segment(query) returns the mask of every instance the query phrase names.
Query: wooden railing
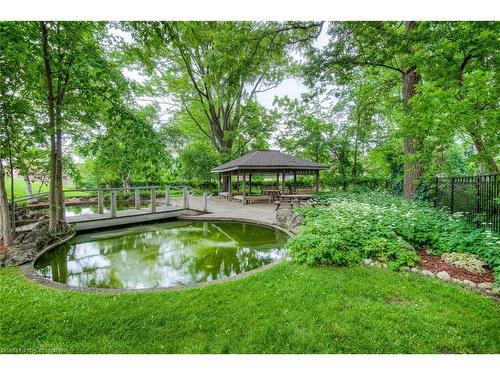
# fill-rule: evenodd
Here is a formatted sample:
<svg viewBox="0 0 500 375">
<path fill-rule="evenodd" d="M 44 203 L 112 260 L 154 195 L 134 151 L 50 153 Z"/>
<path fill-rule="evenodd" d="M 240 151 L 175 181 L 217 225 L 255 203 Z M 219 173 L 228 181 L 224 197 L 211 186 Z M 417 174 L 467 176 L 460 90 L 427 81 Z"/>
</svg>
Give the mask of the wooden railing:
<svg viewBox="0 0 500 375">
<path fill-rule="evenodd" d="M 157 212 L 157 197 L 164 194 L 159 192 L 164 188 L 156 185 L 154 186 L 142 186 L 126 188 L 113 188 L 69 189 L 63 190 L 63 194 L 66 198 L 69 193 L 84 193 L 88 197 L 90 192 L 97 200 L 97 214 L 104 214 L 105 199 L 106 195 L 109 195 L 110 216 L 113 218 L 117 216 L 118 208 L 118 192 L 129 193 L 134 192 L 134 207 L 136 210 L 141 209 L 141 205 L 143 201 L 143 191 L 149 191 L 149 208 L 151 213 Z M 182 209 L 189 209 L 190 205 L 190 197 L 194 194 L 190 194 L 188 186 L 168 185 L 164 189 L 165 205 L 170 206 L 171 204 L 172 193 L 175 191 L 182 191 Z M 17 198 L 11 203 L 11 209 L 15 211 L 19 204 L 30 203 L 39 199 L 48 197 L 49 193 L 40 193 L 29 196 L 25 196 Z M 208 200 L 210 197 L 206 191 L 203 195 L 203 211 L 208 212 Z M 67 199 L 63 199 L 64 205 L 67 203 Z"/>
</svg>

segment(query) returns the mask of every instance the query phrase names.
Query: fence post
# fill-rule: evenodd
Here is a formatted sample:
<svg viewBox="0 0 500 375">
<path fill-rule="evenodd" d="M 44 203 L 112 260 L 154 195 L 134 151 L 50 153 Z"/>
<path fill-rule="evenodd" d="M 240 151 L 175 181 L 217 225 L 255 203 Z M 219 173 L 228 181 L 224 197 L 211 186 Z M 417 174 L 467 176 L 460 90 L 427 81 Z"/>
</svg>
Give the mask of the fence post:
<svg viewBox="0 0 500 375">
<path fill-rule="evenodd" d="M 479 214 L 480 210 L 480 181 L 481 177 L 479 176 L 477 176 L 476 181 L 476 210 L 475 215 Z"/>
<path fill-rule="evenodd" d="M 152 213 L 156 212 L 156 188 L 151 188 L 150 193 L 151 193 L 150 200 L 151 211 Z"/>
<path fill-rule="evenodd" d="M 455 196 L 454 198 L 455 188 L 455 177 L 451 177 L 451 202 L 450 207 L 452 215 L 454 212 L 454 202 Z"/>
<path fill-rule="evenodd" d="M 169 206 L 171 205 L 170 194 L 170 186 L 167 186 L 166 189 L 166 205 Z"/>
<path fill-rule="evenodd" d="M 98 190 L 97 202 L 98 204 L 98 214 L 103 214 L 104 210 L 104 191 L 102 190 Z"/>
<path fill-rule="evenodd" d="M 135 208 L 136 210 L 140 209 L 141 203 L 140 193 L 140 189 L 138 188 L 137 187 L 134 191 L 135 197 Z"/>
<path fill-rule="evenodd" d="M 111 193 L 111 216 L 112 218 L 116 217 L 117 211 L 117 197 L 116 190 L 112 190 Z"/>
<path fill-rule="evenodd" d="M 208 194 L 209 193 L 205 192 L 203 194 L 203 212 L 207 212 L 208 210 Z"/>
<path fill-rule="evenodd" d="M 189 193 L 188 188 L 189 187 L 185 186 L 183 188 L 183 208 L 185 209 L 189 209 Z"/>
</svg>

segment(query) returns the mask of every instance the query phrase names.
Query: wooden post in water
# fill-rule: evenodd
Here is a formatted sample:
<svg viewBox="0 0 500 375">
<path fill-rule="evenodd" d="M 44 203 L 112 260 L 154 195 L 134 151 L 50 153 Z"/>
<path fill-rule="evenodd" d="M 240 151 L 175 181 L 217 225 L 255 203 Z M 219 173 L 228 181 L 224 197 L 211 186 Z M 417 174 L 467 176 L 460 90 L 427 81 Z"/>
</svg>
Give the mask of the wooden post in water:
<svg viewBox="0 0 500 375">
<path fill-rule="evenodd" d="M 116 190 L 112 190 L 111 193 L 111 216 L 112 218 L 116 217 L 117 211 L 117 197 Z"/>
<path fill-rule="evenodd" d="M 98 214 L 103 214 L 104 212 L 104 191 L 102 190 L 98 190 L 97 200 L 98 206 Z"/>
<path fill-rule="evenodd" d="M 166 189 L 166 205 L 169 206 L 171 205 L 170 192 L 170 186 L 167 186 Z"/>
<path fill-rule="evenodd" d="M 189 187 L 185 186 L 183 188 L 183 208 L 185 209 L 189 209 L 189 193 L 188 188 Z"/>
<path fill-rule="evenodd" d="M 152 213 L 156 212 L 156 188 L 151 188 L 150 193 L 151 193 L 150 200 L 151 211 Z"/>
<path fill-rule="evenodd" d="M 135 208 L 136 210 L 140 209 L 141 203 L 140 193 L 140 189 L 138 188 L 136 188 L 134 194 L 135 192 Z"/>
<path fill-rule="evenodd" d="M 205 192 L 203 194 L 203 212 L 207 212 L 208 210 L 208 194 L 209 193 Z"/>
</svg>

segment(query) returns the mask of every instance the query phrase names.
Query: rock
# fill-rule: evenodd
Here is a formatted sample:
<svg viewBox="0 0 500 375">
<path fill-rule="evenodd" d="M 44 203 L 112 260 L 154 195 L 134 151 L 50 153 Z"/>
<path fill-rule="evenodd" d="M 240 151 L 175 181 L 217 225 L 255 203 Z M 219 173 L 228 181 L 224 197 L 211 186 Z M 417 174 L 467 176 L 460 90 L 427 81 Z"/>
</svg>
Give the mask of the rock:
<svg viewBox="0 0 500 375">
<path fill-rule="evenodd" d="M 52 243 L 56 242 L 70 234 L 72 230 L 67 224 L 62 222 L 59 225 L 58 232 L 55 236 L 49 232 L 48 225 L 48 221 L 43 221 L 38 223 L 33 227 L 32 231 L 24 233 L 18 236 L 15 244 L 9 247 L 6 257 L 2 262 L 3 265 L 10 266 L 21 265 L 34 259 L 39 252 Z"/>
<path fill-rule="evenodd" d="M 500 287 L 495 287 L 491 290 L 492 294 L 499 295 L 500 295 Z"/>
<path fill-rule="evenodd" d="M 414 273 L 418 273 L 421 271 L 417 268 L 415 267 L 411 267 L 413 268 L 410 268 L 410 271 Z"/>
<path fill-rule="evenodd" d="M 471 288 L 475 288 L 476 287 L 476 283 L 472 281 L 468 280 L 464 280 L 463 283 L 465 285 Z"/>
<path fill-rule="evenodd" d="M 445 271 L 441 271 L 436 274 L 436 278 L 437 277 L 444 281 L 451 281 L 451 276 Z"/>
<path fill-rule="evenodd" d="M 462 284 L 463 284 L 463 281 L 459 279 L 455 278 L 451 278 L 451 281 L 455 283 Z"/>
<path fill-rule="evenodd" d="M 430 249 L 427 249 L 425 250 L 426 254 L 431 255 L 432 253 Z"/>
<path fill-rule="evenodd" d="M 363 260 L 363 264 L 366 266 L 369 266 L 372 262 L 373 264 L 373 260 L 368 258 Z"/>
<path fill-rule="evenodd" d="M 485 271 L 484 267 L 485 263 L 480 260 L 473 254 L 459 253 L 454 252 L 450 253 L 445 253 L 441 255 L 441 259 L 448 264 L 473 272 L 480 273 L 484 273 Z"/>
<path fill-rule="evenodd" d="M 388 267 L 386 263 L 382 263 L 381 266 L 383 268 L 387 268 Z"/>
<path fill-rule="evenodd" d="M 422 270 L 422 275 L 433 278 L 434 276 L 435 278 L 435 274 L 432 272 L 428 270 Z"/>
<path fill-rule="evenodd" d="M 493 287 L 493 283 L 489 282 L 483 282 L 485 283 L 481 283 L 477 284 L 477 287 L 481 289 L 492 289 Z"/>
<path fill-rule="evenodd" d="M 299 226 L 301 221 L 301 217 L 292 213 L 292 210 L 288 209 L 281 209 L 276 212 L 275 220 L 275 224 L 279 226 L 288 230 L 292 231 Z"/>
<path fill-rule="evenodd" d="M 411 267 L 405 266 L 404 265 L 401 269 L 406 272 L 410 272 L 411 269 L 409 268 Z"/>
</svg>

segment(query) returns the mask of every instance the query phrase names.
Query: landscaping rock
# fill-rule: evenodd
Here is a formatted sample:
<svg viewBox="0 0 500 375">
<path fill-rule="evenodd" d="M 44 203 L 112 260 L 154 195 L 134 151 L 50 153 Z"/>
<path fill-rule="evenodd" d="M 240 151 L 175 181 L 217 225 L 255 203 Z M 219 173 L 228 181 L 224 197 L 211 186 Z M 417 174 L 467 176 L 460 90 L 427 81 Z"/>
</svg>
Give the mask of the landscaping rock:
<svg viewBox="0 0 500 375">
<path fill-rule="evenodd" d="M 410 267 L 406 266 L 404 266 L 403 265 L 402 270 L 408 272 L 411 270 Z"/>
<path fill-rule="evenodd" d="M 494 285 L 493 283 L 487 282 L 483 282 L 485 283 L 481 283 L 477 284 L 477 287 L 481 289 L 492 289 Z"/>
<path fill-rule="evenodd" d="M 372 259 L 365 259 L 364 258 L 363 263 L 365 266 L 369 266 L 373 261 Z"/>
<path fill-rule="evenodd" d="M 451 278 L 451 281 L 455 283 L 462 284 L 463 284 L 463 281 L 459 279 L 455 278 Z"/>
<path fill-rule="evenodd" d="M 432 272 L 428 270 L 422 270 L 422 275 L 433 278 L 434 276 L 435 278 L 435 274 Z"/>
<path fill-rule="evenodd" d="M 499 295 L 500 295 L 500 289 L 499 287 L 495 287 L 491 290 L 492 294 Z"/>
<path fill-rule="evenodd" d="M 451 276 L 445 271 L 441 271 L 436 274 L 437 277 L 444 281 L 451 281 Z"/>
<path fill-rule="evenodd" d="M 451 253 L 445 253 L 441 255 L 441 259 L 446 263 L 472 272 L 481 273 L 485 272 L 484 266 L 486 265 L 473 254 L 459 253 L 453 252 Z"/>
<path fill-rule="evenodd" d="M 16 243 L 8 248 L 8 251 L 5 257 L 1 262 L 0 265 L 10 266 L 21 265 L 34 259 L 39 252 L 52 243 L 54 243 L 70 234 L 72 231 L 70 227 L 65 223 L 61 222 L 59 225 L 59 230 L 57 235 L 52 235 L 49 231 L 48 220 L 37 223 L 33 228 L 32 231 L 22 234 L 16 239 Z"/>
<path fill-rule="evenodd" d="M 414 273 L 418 273 L 421 271 L 417 268 L 415 267 L 411 267 L 413 268 L 410 268 L 410 271 Z"/>
<path fill-rule="evenodd" d="M 298 215 L 293 214 L 292 210 L 288 209 L 281 209 L 276 212 L 275 220 L 275 224 L 279 226 L 288 230 L 293 231 L 299 226 L 301 221 L 301 217 Z"/>
<path fill-rule="evenodd" d="M 475 288 L 476 287 L 476 283 L 469 280 L 465 280 L 464 279 L 463 284 L 471 288 Z"/>
</svg>

